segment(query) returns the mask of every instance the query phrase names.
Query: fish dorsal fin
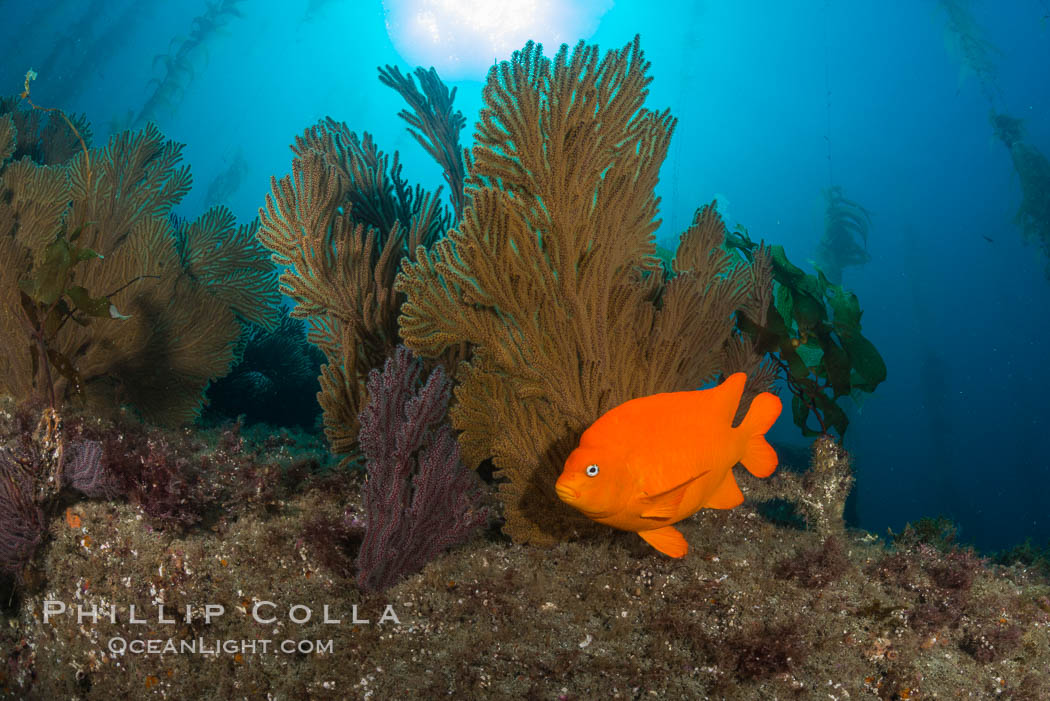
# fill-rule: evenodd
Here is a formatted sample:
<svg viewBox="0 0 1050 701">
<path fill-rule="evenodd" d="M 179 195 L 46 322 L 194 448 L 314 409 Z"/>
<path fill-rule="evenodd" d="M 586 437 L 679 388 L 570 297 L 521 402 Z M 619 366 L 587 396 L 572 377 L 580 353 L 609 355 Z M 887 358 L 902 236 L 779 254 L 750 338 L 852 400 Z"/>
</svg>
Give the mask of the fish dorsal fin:
<svg viewBox="0 0 1050 701">
<path fill-rule="evenodd" d="M 695 481 L 707 473 L 705 471 L 666 491 L 652 495 L 647 495 L 640 498 L 641 510 L 640 516 L 644 518 L 663 519 L 678 516 L 678 510 L 687 488 Z"/>
<path fill-rule="evenodd" d="M 703 506 L 716 509 L 732 509 L 744 502 L 744 497 L 731 471 L 730 471 L 722 482 Z"/>
<path fill-rule="evenodd" d="M 681 532 L 671 526 L 649 530 L 639 531 L 639 535 L 654 548 L 663 553 L 675 558 L 682 558 L 688 551 L 688 544 Z"/>
<path fill-rule="evenodd" d="M 746 373 L 738 372 L 729 376 L 718 386 L 709 390 L 715 403 L 712 413 L 719 421 L 723 421 L 728 425 L 732 425 L 740 404 L 747 378 Z"/>
</svg>

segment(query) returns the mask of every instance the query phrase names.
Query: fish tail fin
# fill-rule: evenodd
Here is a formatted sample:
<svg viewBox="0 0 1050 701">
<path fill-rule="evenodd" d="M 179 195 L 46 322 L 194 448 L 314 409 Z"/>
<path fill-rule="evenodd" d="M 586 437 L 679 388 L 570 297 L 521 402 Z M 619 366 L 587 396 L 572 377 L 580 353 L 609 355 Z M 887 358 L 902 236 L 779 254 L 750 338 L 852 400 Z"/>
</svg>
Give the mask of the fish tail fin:
<svg viewBox="0 0 1050 701">
<path fill-rule="evenodd" d="M 781 400 L 777 396 L 767 392 L 763 392 L 754 398 L 739 428 L 746 436 L 746 444 L 743 456 L 740 461 L 751 474 L 760 478 L 767 477 L 773 473 L 778 464 L 778 457 L 775 451 L 767 441 L 764 434 L 772 427 L 782 410 Z"/>
</svg>

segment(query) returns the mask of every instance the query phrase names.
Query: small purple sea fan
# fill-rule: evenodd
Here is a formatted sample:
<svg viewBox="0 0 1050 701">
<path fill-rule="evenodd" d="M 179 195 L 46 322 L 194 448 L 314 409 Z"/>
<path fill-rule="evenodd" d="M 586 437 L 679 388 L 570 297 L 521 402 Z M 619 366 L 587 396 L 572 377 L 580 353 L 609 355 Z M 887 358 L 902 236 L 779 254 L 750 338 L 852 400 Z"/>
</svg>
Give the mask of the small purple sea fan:
<svg viewBox="0 0 1050 701">
<path fill-rule="evenodd" d="M 14 575 L 21 582 L 24 570 L 43 541 L 47 530 L 45 514 L 35 501 L 33 476 L 6 449 L 0 448 L 0 571 Z"/>
<path fill-rule="evenodd" d="M 357 561 L 359 587 L 378 591 L 417 571 L 444 550 L 460 542 L 487 519 L 487 513 L 479 507 L 478 477 L 461 463 L 459 447 L 445 418 L 451 389 L 442 367 L 436 367 L 420 390 L 416 391 L 423 364 L 401 345 L 386 362 L 382 373 L 373 368 L 368 379 L 369 402 L 360 415 L 359 443 L 367 459 L 367 477 L 363 494 L 368 525 Z"/>
<path fill-rule="evenodd" d="M 102 463 L 102 447 L 99 441 L 86 440 L 71 446 L 65 458 L 63 469 L 63 482 L 91 498 L 113 497 L 118 491 L 114 478 L 105 468 Z"/>
</svg>

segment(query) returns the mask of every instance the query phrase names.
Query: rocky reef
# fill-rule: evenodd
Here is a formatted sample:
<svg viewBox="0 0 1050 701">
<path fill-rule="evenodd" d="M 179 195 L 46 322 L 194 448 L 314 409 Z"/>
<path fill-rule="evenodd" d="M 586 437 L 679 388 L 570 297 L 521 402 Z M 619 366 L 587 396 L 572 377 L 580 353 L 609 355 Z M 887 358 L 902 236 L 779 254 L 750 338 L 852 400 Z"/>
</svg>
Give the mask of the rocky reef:
<svg viewBox="0 0 1050 701">
<path fill-rule="evenodd" d="M 47 524 L 46 544 L 37 556 L 42 576 L 7 596 L 0 633 L 6 662 L 0 688 L 5 698 L 107 698 L 156 694 L 170 697 L 382 699 L 405 695 L 546 699 L 641 698 L 952 698 L 961 691 L 985 698 L 1044 699 L 1050 692 L 1050 581 L 1036 567 L 992 565 L 927 523 L 906 530 L 889 541 L 841 526 L 836 494 L 849 459 L 824 445 L 814 452 L 814 467 L 781 480 L 788 498 L 794 489 L 829 496 L 820 509 L 801 506 L 815 524 L 766 517 L 751 479 L 741 481 L 749 500 L 733 511 L 705 511 L 679 524 L 695 549 L 682 561 L 659 556 L 634 535 L 614 531 L 548 548 L 517 546 L 499 532 L 499 519 L 421 570 L 380 593 L 358 589 L 353 566 L 363 537 L 362 472 L 327 469 L 318 439 L 285 431 L 270 436 L 230 427 L 149 434 L 147 441 L 192 464 L 212 498 L 190 525 L 152 517 L 142 500 L 70 500 Z M 495 488 L 487 483 L 481 501 L 498 511 Z M 5 410 L 4 428 L 12 428 L 13 413 Z"/>
</svg>

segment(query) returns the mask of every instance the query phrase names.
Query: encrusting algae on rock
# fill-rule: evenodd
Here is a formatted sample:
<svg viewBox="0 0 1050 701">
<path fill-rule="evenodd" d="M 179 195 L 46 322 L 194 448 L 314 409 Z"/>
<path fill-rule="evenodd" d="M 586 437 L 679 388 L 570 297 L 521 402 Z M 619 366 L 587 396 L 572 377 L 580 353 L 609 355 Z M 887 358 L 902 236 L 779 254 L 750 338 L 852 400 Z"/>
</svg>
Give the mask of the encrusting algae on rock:
<svg viewBox="0 0 1050 701">
<path fill-rule="evenodd" d="M 361 538 L 340 525 L 362 511 L 361 481 L 317 474 L 285 485 L 264 502 L 233 501 L 203 529 L 156 529 L 135 504 L 94 500 L 78 502 L 75 520 L 58 517 L 51 522 L 51 542 L 39 559 L 49 578 L 43 589 L 19 593 L 0 628 L 7 663 L 0 684 L 3 698 L 136 698 L 146 687 L 169 698 L 203 698 L 218 691 L 228 698 L 377 699 L 412 693 L 426 697 L 612 699 L 675 698 L 857 698 L 950 698 L 960 688 L 977 696 L 1040 701 L 1050 692 L 1050 584 L 1031 567 L 993 567 L 959 547 L 942 550 L 922 540 L 900 538 L 890 548 L 868 535 L 849 531 L 837 539 L 764 519 L 753 502 L 678 522 L 693 548 L 685 558 L 663 558 L 631 534 L 609 529 L 597 537 L 545 548 L 515 546 L 494 530 L 484 531 L 383 592 L 362 592 L 340 563 L 354 558 Z M 207 459 L 216 479 L 247 456 L 289 458 L 287 448 L 244 439 L 233 456 L 224 431 L 181 436 L 180 453 L 200 441 L 193 455 Z M 256 641 L 255 650 L 210 654 L 114 654 L 108 644 L 113 640 L 205 641 L 211 651 L 217 640 Z M 116 623 L 77 621 L 76 607 L 117 607 Z M 278 647 L 284 640 L 316 642 L 315 652 L 284 654 Z M 42 622 L 46 601 L 66 603 L 67 613 Z M 222 606 L 224 614 L 204 622 L 206 604 Z M 130 624 L 131 605 L 150 625 Z M 158 623 L 158 603 L 174 623 Z M 490 484 L 484 499 L 496 500 Z M 263 655 L 260 640 L 272 641 Z"/>
</svg>

